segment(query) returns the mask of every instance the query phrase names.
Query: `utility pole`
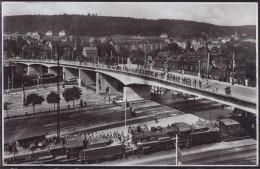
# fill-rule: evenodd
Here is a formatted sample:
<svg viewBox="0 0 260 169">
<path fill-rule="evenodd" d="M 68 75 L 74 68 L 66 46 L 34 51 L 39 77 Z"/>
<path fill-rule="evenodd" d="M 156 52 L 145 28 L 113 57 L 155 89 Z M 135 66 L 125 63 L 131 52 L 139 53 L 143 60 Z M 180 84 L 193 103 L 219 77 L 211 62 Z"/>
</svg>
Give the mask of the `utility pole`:
<svg viewBox="0 0 260 169">
<path fill-rule="evenodd" d="M 59 45 L 57 42 L 57 50 L 58 48 L 57 53 L 58 57 L 57 60 L 57 64 L 58 68 L 57 75 L 58 79 L 57 80 L 57 92 L 60 97 L 60 81 L 59 83 L 60 79 L 60 65 L 59 61 L 60 57 Z M 57 109 L 57 136 L 59 139 L 60 135 L 60 101 L 58 98 Z"/>
<path fill-rule="evenodd" d="M 208 51 L 208 55 L 207 68 L 207 72 L 209 78 L 209 59 L 210 61 L 209 57 L 209 53 Z"/>
<path fill-rule="evenodd" d="M 111 50 L 110 63 L 111 66 L 112 64 L 112 50 Z"/>
<path fill-rule="evenodd" d="M 118 56 L 118 66 L 119 64 L 119 54 Z"/>
<path fill-rule="evenodd" d="M 126 110 L 127 104 L 127 100 L 126 98 L 125 105 L 125 136 L 127 136 L 126 121 Z"/>
<path fill-rule="evenodd" d="M 11 66 L 12 72 L 12 78 L 11 76 L 12 80 L 12 90 L 13 88 L 13 79 L 14 75 L 13 72 L 13 68 Z"/>
<path fill-rule="evenodd" d="M 23 97 L 23 103 L 25 103 L 25 95 L 24 82 L 23 74 L 24 72 L 24 67 L 22 65 L 22 83 Z"/>
<path fill-rule="evenodd" d="M 106 49 L 105 52 L 105 65 L 107 65 L 106 58 Z"/>
<path fill-rule="evenodd" d="M 9 90 L 10 81 L 9 76 L 8 77 L 8 92 Z"/>
<path fill-rule="evenodd" d="M 234 79 L 234 52 L 233 52 L 232 65 L 232 73 Z"/>
<path fill-rule="evenodd" d="M 199 75 L 198 75 L 200 78 L 200 61 L 198 61 L 199 63 Z"/>
<path fill-rule="evenodd" d="M 41 86 L 42 84 L 42 64 L 41 66 L 41 76 L 40 74 Z"/>
<path fill-rule="evenodd" d="M 146 49 L 145 52 L 145 59 L 144 66 L 146 69 Z"/>
</svg>

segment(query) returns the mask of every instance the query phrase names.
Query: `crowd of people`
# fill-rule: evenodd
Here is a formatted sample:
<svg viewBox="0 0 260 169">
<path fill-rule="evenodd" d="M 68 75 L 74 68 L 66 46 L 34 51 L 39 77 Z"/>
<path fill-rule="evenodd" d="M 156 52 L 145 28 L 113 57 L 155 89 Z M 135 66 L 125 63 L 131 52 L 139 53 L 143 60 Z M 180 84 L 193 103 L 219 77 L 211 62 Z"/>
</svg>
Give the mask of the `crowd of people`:
<svg viewBox="0 0 260 169">
<path fill-rule="evenodd" d="M 218 121 L 213 121 L 209 120 L 211 121 L 207 120 L 201 120 L 200 117 L 196 123 L 197 124 L 206 124 L 204 125 L 209 126 L 214 128 L 218 128 L 219 126 L 219 125 Z"/>
</svg>

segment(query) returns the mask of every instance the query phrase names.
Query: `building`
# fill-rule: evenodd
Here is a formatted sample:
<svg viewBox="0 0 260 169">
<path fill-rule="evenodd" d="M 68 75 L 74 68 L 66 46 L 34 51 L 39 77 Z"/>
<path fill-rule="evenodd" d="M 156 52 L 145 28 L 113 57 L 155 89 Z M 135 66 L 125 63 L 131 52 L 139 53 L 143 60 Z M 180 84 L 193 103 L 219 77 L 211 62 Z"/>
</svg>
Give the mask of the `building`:
<svg viewBox="0 0 260 169">
<path fill-rule="evenodd" d="M 221 44 L 219 40 L 211 40 L 213 41 L 208 41 L 207 45 L 209 50 L 210 50 L 214 47 L 219 48 L 221 48 Z"/>
<path fill-rule="evenodd" d="M 63 37 L 67 34 L 65 34 L 65 30 L 61 30 L 59 33 L 59 36 Z"/>
<path fill-rule="evenodd" d="M 166 33 L 162 33 L 160 36 L 160 38 L 168 38 L 168 35 Z"/>
<path fill-rule="evenodd" d="M 196 39 L 192 40 L 191 44 L 191 48 L 192 48 L 197 52 L 199 48 L 207 47 L 206 46 L 206 44 L 204 40 L 200 39 Z"/>
<path fill-rule="evenodd" d="M 103 43 L 107 42 L 107 41 L 106 37 L 102 37 L 101 39 L 101 43 Z"/>
<path fill-rule="evenodd" d="M 32 33 L 32 36 L 35 37 L 39 35 L 39 32 L 36 31 Z"/>
<path fill-rule="evenodd" d="M 52 31 L 50 30 L 46 32 L 46 36 L 52 36 Z"/>
<path fill-rule="evenodd" d="M 90 37 L 89 39 L 89 43 L 92 43 L 96 40 L 95 39 L 94 37 Z"/>
</svg>

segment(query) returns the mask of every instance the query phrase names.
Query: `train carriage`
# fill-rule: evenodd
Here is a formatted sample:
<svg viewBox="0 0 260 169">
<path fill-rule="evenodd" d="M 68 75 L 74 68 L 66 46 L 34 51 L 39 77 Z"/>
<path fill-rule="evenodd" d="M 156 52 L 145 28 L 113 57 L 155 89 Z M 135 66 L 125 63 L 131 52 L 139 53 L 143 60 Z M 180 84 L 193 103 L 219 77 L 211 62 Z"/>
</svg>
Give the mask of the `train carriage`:
<svg viewBox="0 0 260 169">
<path fill-rule="evenodd" d="M 189 142 L 187 146 L 189 147 L 190 146 L 198 144 L 209 143 L 220 141 L 220 138 L 218 130 L 211 127 L 206 126 L 206 124 L 194 124 L 196 125 L 191 125 L 192 131 L 189 136 L 187 141 Z"/>
<path fill-rule="evenodd" d="M 106 137 L 108 138 L 101 138 L 89 139 L 87 145 L 88 143 L 87 148 L 83 149 L 79 154 L 79 161 L 82 162 L 92 162 L 99 161 L 105 159 L 121 158 L 125 153 L 124 145 L 121 142 L 118 138 L 110 138 Z"/>
<path fill-rule="evenodd" d="M 223 140 L 227 140 L 225 141 L 236 139 L 245 137 L 249 137 L 247 132 L 246 131 L 241 125 L 240 123 L 232 119 L 220 119 L 219 122 L 219 133 L 222 139 Z"/>
</svg>

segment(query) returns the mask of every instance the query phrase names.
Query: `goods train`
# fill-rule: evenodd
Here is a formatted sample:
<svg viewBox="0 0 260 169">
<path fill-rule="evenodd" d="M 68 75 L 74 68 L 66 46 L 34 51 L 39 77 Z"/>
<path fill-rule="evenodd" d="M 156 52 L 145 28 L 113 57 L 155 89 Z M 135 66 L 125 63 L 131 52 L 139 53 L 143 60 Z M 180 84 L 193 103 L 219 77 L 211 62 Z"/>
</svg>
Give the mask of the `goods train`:
<svg viewBox="0 0 260 169">
<path fill-rule="evenodd" d="M 5 158 L 5 163 L 15 163 L 19 162 L 32 163 L 94 163 L 109 159 L 116 159 L 128 156 L 144 154 L 165 149 L 175 148 L 176 134 L 178 137 L 178 145 L 182 148 L 188 148 L 192 146 L 207 143 L 226 141 L 241 139 L 250 138 L 247 133 L 238 122 L 232 119 L 223 119 L 219 121 L 219 126 L 214 128 L 203 123 L 190 125 L 183 122 L 174 123 L 165 127 L 158 126 L 149 128 L 145 125 L 139 125 L 136 127 L 129 127 L 129 140 L 121 142 L 118 138 L 100 137 L 88 139 L 84 139 L 80 136 L 68 136 L 66 139 L 65 144 L 49 148 L 45 153 L 42 151 L 42 155 L 31 154 L 26 157 L 21 158 L 15 157 Z"/>
</svg>

